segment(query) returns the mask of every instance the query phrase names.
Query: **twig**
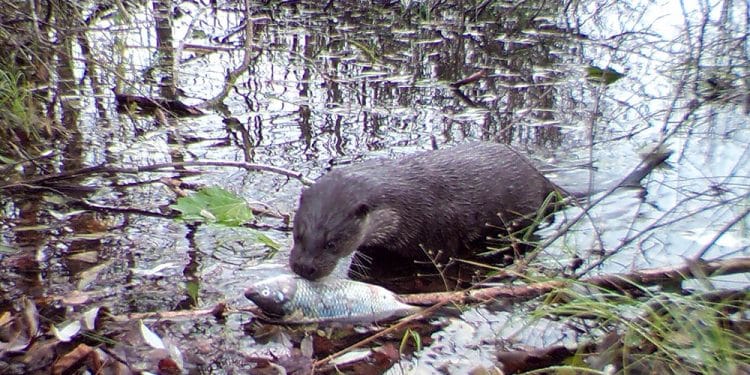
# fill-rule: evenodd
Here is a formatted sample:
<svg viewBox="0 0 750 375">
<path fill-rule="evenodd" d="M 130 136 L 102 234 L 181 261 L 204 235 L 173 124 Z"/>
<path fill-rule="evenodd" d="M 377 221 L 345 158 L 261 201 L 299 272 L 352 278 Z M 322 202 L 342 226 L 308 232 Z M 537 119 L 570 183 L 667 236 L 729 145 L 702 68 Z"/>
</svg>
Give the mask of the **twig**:
<svg viewBox="0 0 750 375">
<path fill-rule="evenodd" d="M 750 213 L 750 208 L 746 208 L 743 212 L 725 225 L 717 232 L 713 239 L 703 246 L 692 259 L 692 261 L 699 261 L 712 246 L 727 232 L 736 224 L 741 221 L 745 219 Z"/>
<path fill-rule="evenodd" d="M 137 313 L 131 313 L 123 315 L 116 315 L 111 317 L 116 321 L 123 321 L 143 319 L 169 320 L 190 319 L 207 316 L 224 316 L 229 314 L 242 313 L 250 313 L 256 316 L 263 315 L 259 309 L 252 307 L 248 307 L 240 309 L 229 309 L 224 302 L 220 302 L 212 307 L 203 309 L 189 310 L 165 311 Z"/>
<path fill-rule="evenodd" d="M 236 80 L 243 75 L 247 74 L 248 66 L 259 56 L 262 51 L 261 49 L 255 57 L 251 56 L 254 48 L 259 49 L 254 44 L 254 25 L 252 20 L 249 1 L 245 0 L 244 2 L 245 36 L 243 58 L 241 64 L 232 70 L 227 69 L 225 83 L 220 93 L 204 102 L 199 106 L 210 107 L 215 106 L 222 102 L 227 96 L 231 90 L 235 87 Z"/>
<path fill-rule="evenodd" d="M 251 171 L 262 171 L 275 173 L 296 179 L 305 185 L 312 185 L 314 181 L 303 176 L 302 173 L 279 167 L 269 165 L 253 163 L 230 161 L 223 161 L 215 160 L 213 161 L 191 161 L 171 163 L 156 164 L 142 167 L 132 168 L 127 168 L 115 169 L 114 172 L 129 173 L 136 173 L 148 171 L 155 171 L 168 168 L 178 168 L 190 166 L 208 166 L 233 167 L 242 168 Z"/>
<path fill-rule="evenodd" d="M 75 199 L 73 202 L 78 205 L 89 210 L 95 211 L 112 212 L 122 213 L 164 218 L 173 218 L 177 216 L 159 212 L 146 210 L 133 207 L 127 207 L 104 205 L 90 202 L 85 199 Z"/>
<path fill-rule="evenodd" d="M 458 88 L 464 85 L 475 82 L 487 77 L 487 71 L 483 69 L 476 72 L 469 76 L 454 82 L 450 83 L 449 85 L 454 88 Z"/>
</svg>

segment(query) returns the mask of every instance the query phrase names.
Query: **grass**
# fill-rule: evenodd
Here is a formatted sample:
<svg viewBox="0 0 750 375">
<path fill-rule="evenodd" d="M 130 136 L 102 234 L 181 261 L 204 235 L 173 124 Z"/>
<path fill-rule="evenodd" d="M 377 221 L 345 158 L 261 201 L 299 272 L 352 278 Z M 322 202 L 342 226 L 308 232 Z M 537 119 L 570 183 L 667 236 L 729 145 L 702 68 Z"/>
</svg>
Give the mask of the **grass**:
<svg viewBox="0 0 750 375">
<path fill-rule="evenodd" d="M 641 373 L 645 370 L 661 373 L 691 373 L 698 374 L 741 373 L 750 369 L 750 340 L 743 315 L 746 310 L 748 292 L 728 293 L 722 298 L 717 298 L 718 292 L 685 295 L 633 286 L 640 297 L 635 297 L 589 285 L 579 283 L 551 294 L 534 314 L 536 319 L 553 316 L 567 319 L 569 323 L 586 331 L 594 342 L 598 342 L 597 354 L 582 354 L 593 367 L 606 366 L 614 367 L 617 374 Z M 611 337 L 607 345 L 602 344 L 604 336 Z M 582 363 L 583 358 L 576 358 L 573 362 Z"/>
<path fill-rule="evenodd" d="M 35 129 L 31 125 L 31 119 L 32 117 L 28 108 L 29 91 L 25 86 L 23 74 L 10 64 L 0 64 L 0 117 L 3 121 L 0 124 L 3 131 L 16 130 L 22 130 L 29 134 L 35 133 Z"/>
<path fill-rule="evenodd" d="M 17 156 L 28 156 L 36 153 L 35 145 L 44 144 L 43 128 L 38 124 L 31 93 L 23 73 L 13 64 L 9 62 L 13 60 L 12 56 L 0 64 L 0 163 L 11 163 Z"/>
</svg>

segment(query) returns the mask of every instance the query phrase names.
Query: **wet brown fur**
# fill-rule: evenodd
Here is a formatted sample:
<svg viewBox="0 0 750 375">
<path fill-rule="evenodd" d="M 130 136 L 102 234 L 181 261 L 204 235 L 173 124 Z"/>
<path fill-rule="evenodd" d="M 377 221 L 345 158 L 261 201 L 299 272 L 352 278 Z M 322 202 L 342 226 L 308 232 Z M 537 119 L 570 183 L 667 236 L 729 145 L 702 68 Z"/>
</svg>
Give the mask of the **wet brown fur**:
<svg viewBox="0 0 750 375">
<path fill-rule="evenodd" d="M 290 257 L 291 269 L 307 279 L 318 279 L 331 273 L 338 261 L 356 250 L 373 258 L 397 255 L 409 259 L 426 259 L 424 249 L 440 251 L 449 256 L 460 256 L 475 249 L 477 242 L 497 233 L 514 219 L 519 228 L 532 222 L 522 218 L 536 213 L 556 187 L 535 168 L 525 157 L 509 146 L 491 143 L 475 142 L 451 148 L 417 153 L 400 159 L 378 159 L 335 169 L 322 177 L 311 187 L 303 191 L 294 221 L 294 244 Z"/>
</svg>

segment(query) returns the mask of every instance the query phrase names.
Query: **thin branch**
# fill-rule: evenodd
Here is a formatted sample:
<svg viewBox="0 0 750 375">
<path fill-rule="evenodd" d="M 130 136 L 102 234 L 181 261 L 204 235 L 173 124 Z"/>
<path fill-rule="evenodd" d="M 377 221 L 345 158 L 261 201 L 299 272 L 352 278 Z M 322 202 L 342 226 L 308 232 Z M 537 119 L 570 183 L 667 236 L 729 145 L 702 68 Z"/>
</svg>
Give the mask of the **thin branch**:
<svg viewBox="0 0 750 375">
<path fill-rule="evenodd" d="M 631 290 L 637 287 L 655 285 L 692 278 L 748 272 L 750 268 L 750 257 L 738 257 L 729 259 L 717 260 L 709 262 L 696 262 L 690 261 L 684 265 L 676 267 L 665 267 L 641 270 L 625 274 L 614 274 L 592 277 L 580 281 L 562 280 L 556 280 L 541 282 L 525 285 L 514 285 L 493 287 L 454 292 L 444 292 L 404 295 L 400 296 L 403 302 L 418 305 L 428 305 L 451 302 L 460 304 L 482 302 L 499 298 L 519 300 L 527 300 L 535 298 L 557 289 L 565 287 L 574 282 L 584 283 L 619 290 Z"/>
<path fill-rule="evenodd" d="M 4 185 L 0 185 L 0 190 L 5 189 L 17 188 L 25 186 L 49 183 L 60 180 L 69 179 L 92 174 L 111 173 L 138 174 L 144 172 L 173 172 L 171 171 L 161 171 L 167 169 L 178 169 L 190 166 L 207 166 L 243 168 L 249 171 L 261 171 L 275 173 L 288 177 L 295 178 L 305 185 L 311 185 L 314 181 L 304 177 L 302 173 L 283 168 L 262 164 L 232 161 L 212 160 L 207 161 L 192 161 L 169 163 L 162 163 L 143 166 L 131 167 L 120 167 L 103 164 L 60 173 L 52 175 L 41 176 L 23 181 L 9 183 Z"/>
<path fill-rule="evenodd" d="M 707 251 L 726 233 L 735 225 L 746 218 L 750 213 L 750 207 L 747 207 L 742 213 L 726 224 L 717 232 L 713 239 L 703 246 L 698 252 L 692 259 L 692 261 L 697 261 L 701 260 Z"/>
<path fill-rule="evenodd" d="M 231 71 L 227 68 L 225 83 L 220 93 L 204 102 L 199 106 L 208 107 L 216 106 L 225 99 L 231 90 L 235 87 L 235 83 L 242 75 L 246 74 L 249 66 L 260 55 L 260 51 L 256 56 L 252 57 L 254 36 L 254 25 L 252 20 L 249 1 L 244 1 L 245 35 L 245 39 L 243 47 L 243 59 L 240 65 Z"/>
<path fill-rule="evenodd" d="M 178 216 L 175 214 L 167 214 L 159 212 L 146 210 L 133 207 L 126 207 L 97 204 L 84 199 L 74 199 L 73 203 L 91 211 L 112 212 L 127 214 L 134 214 L 153 217 L 166 218 L 174 218 Z"/>
</svg>

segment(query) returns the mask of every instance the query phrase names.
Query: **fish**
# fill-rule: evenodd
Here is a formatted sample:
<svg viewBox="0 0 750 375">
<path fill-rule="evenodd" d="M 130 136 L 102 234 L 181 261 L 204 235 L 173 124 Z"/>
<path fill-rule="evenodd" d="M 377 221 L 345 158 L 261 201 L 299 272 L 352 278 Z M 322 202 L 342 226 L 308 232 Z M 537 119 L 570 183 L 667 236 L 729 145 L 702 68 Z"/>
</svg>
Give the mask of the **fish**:
<svg viewBox="0 0 750 375">
<path fill-rule="evenodd" d="M 264 314 L 281 323 L 301 324 L 322 323 L 372 323 L 392 318 L 401 317 L 419 312 L 422 308 L 401 302 L 396 294 L 382 287 L 362 282 L 340 278 L 328 278 L 317 281 L 311 281 L 292 274 L 283 274 L 262 280 L 248 287 L 244 293 L 247 298 L 260 308 Z"/>
</svg>

